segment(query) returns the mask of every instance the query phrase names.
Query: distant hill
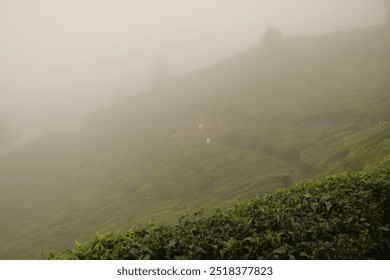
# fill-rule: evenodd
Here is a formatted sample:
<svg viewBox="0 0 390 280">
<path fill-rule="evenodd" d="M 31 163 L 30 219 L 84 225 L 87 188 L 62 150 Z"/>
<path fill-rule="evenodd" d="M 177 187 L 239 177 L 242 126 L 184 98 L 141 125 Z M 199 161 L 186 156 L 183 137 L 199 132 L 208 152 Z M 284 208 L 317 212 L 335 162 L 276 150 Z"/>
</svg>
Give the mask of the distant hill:
<svg viewBox="0 0 390 280">
<path fill-rule="evenodd" d="M 274 192 L 278 187 L 287 188 L 294 182 L 343 171 L 371 170 L 388 166 L 390 146 L 390 33 L 387 26 L 375 26 L 353 31 L 305 37 L 283 38 L 279 41 L 267 42 L 236 55 L 225 61 L 129 98 L 121 103 L 99 111 L 84 119 L 83 128 L 79 133 L 46 135 L 0 157 L 0 221 L 2 228 L 0 239 L 0 259 L 38 258 L 41 250 L 58 252 L 71 246 L 76 239 L 87 240 L 97 232 L 124 230 L 151 219 L 170 223 L 185 212 L 184 207 L 195 209 L 200 206 L 205 208 L 206 215 L 218 208 L 224 209 L 239 200 Z"/>
</svg>

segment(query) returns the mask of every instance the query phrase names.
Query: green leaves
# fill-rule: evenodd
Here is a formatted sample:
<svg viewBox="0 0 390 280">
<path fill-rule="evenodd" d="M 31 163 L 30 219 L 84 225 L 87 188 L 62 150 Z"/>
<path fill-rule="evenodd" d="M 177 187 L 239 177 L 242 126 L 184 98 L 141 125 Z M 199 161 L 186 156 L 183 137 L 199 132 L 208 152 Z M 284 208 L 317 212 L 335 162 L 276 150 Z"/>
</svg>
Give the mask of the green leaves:
<svg viewBox="0 0 390 280">
<path fill-rule="evenodd" d="M 88 243 L 75 242 L 77 246 L 73 251 L 68 250 L 58 256 L 49 255 L 50 258 L 71 259 L 363 259 L 384 258 L 390 251 L 389 229 L 390 203 L 390 171 L 383 171 L 379 173 L 369 173 L 341 174 L 297 185 L 261 198 L 257 197 L 240 203 L 224 212 L 218 210 L 213 216 L 205 216 L 203 209 L 180 218 L 176 226 L 147 224 L 124 233 L 98 235 Z"/>
<path fill-rule="evenodd" d="M 380 226 L 379 228 L 378 226 L 378 230 L 388 232 L 390 232 L 390 228 L 384 226 Z"/>
</svg>

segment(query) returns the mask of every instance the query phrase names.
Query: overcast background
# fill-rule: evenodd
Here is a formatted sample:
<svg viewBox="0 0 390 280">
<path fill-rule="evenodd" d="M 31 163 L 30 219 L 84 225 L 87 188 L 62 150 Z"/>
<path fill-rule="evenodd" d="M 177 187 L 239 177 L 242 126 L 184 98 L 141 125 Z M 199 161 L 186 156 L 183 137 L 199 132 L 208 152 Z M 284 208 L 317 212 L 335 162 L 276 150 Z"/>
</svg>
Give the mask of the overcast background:
<svg viewBox="0 0 390 280">
<path fill-rule="evenodd" d="M 152 65 L 160 58 L 165 58 L 172 74 L 178 77 L 213 64 L 238 52 L 257 45 L 267 25 L 274 24 L 287 36 L 318 34 L 377 24 L 384 21 L 381 0 L 0 0 L 0 115 L 7 119 L 20 134 L 20 139 L 25 140 L 45 132 L 54 118 L 66 129 L 76 129 L 79 117 L 126 95 L 139 92 L 149 87 Z"/>
</svg>

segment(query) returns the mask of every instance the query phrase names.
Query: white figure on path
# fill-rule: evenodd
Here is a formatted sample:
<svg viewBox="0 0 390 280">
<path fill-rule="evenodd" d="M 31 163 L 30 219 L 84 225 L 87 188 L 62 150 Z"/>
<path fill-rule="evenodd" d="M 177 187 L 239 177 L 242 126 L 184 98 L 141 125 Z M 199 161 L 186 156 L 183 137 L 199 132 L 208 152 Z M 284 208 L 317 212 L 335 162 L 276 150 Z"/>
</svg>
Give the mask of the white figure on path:
<svg viewBox="0 0 390 280">
<path fill-rule="evenodd" d="M 198 129 L 201 130 L 203 129 L 203 125 L 202 124 L 198 124 Z"/>
<path fill-rule="evenodd" d="M 207 144 L 210 144 L 210 140 L 211 142 L 210 138 L 207 138 L 206 141 Z"/>
</svg>

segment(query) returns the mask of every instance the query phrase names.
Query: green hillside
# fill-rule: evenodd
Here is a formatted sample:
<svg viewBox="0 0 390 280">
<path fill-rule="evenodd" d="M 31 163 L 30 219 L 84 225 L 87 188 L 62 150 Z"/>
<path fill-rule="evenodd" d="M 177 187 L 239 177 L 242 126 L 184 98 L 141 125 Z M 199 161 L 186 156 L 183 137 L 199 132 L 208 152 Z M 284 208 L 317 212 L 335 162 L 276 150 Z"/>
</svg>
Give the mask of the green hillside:
<svg viewBox="0 0 390 280">
<path fill-rule="evenodd" d="M 75 239 L 88 240 L 98 232 L 125 230 L 152 219 L 170 224 L 185 213 L 185 208 L 194 209 L 204 207 L 207 216 L 218 208 L 225 209 L 238 201 L 273 192 L 280 187 L 288 187 L 294 182 L 343 171 L 374 170 L 389 167 L 390 135 L 390 34 L 387 26 L 375 26 L 354 31 L 306 37 L 284 38 L 279 41 L 263 43 L 216 65 L 131 97 L 123 102 L 95 113 L 83 120 L 83 128 L 79 133 L 46 135 L 0 157 L 0 222 L 2 226 L 0 237 L 0 259 L 23 259 L 38 258 L 41 250 L 59 252 L 72 246 Z"/>
<path fill-rule="evenodd" d="M 68 250 L 57 256 L 51 255 L 50 258 L 63 259 L 230 259 L 386 259 L 390 256 L 390 203 L 390 172 L 383 171 L 378 173 L 339 174 L 319 180 L 299 184 L 261 198 L 257 197 L 236 205 L 225 213 L 219 211 L 207 218 L 200 212 L 181 217 L 175 226 L 149 224 L 121 233 L 98 235 L 88 243 L 83 244 L 79 243 L 74 250 Z"/>
</svg>

